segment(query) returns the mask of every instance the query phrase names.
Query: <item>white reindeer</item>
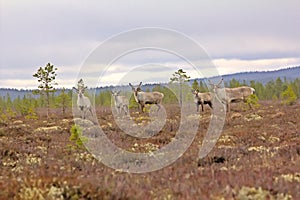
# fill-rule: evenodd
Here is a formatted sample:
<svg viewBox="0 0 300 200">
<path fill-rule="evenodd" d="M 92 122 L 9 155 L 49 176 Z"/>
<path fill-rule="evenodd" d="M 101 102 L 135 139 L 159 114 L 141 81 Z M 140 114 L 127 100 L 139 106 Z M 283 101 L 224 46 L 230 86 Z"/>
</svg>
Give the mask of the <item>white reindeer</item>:
<svg viewBox="0 0 300 200">
<path fill-rule="evenodd" d="M 91 104 L 91 103 L 88 97 L 84 96 L 85 89 L 87 89 L 87 87 L 82 86 L 78 86 L 78 89 L 74 87 L 72 88 L 77 92 L 78 96 L 77 101 L 77 105 L 79 109 L 81 112 L 81 118 L 85 119 L 87 111 L 88 111 L 93 115 Z"/>
<path fill-rule="evenodd" d="M 141 86 L 142 82 L 141 81 L 137 88 L 135 88 L 130 82 L 129 85 L 131 86 L 134 96 L 136 102 L 140 105 L 141 111 L 142 112 L 144 112 L 143 109 L 144 108 L 146 104 L 153 104 L 157 105 L 158 109 L 158 111 L 160 110 L 163 97 L 164 97 L 164 94 L 159 92 L 144 92 L 141 90 Z"/>
<path fill-rule="evenodd" d="M 121 114 L 122 112 L 123 111 L 126 116 L 128 113 L 128 107 L 129 103 L 128 99 L 124 96 L 122 96 L 120 95 L 120 91 L 111 91 L 114 101 L 114 104 L 117 111 L 117 114 Z"/>
<path fill-rule="evenodd" d="M 211 85 L 213 90 L 215 94 L 219 96 L 224 104 L 226 104 L 227 107 L 227 111 L 230 112 L 230 103 L 234 103 L 241 102 L 241 101 L 246 102 L 248 97 L 253 94 L 255 94 L 255 89 L 251 87 L 245 86 L 238 87 L 234 88 L 225 88 L 225 91 L 226 95 L 222 95 L 221 83 L 223 82 L 223 78 L 218 84 L 213 84 L 213 83 L 209 81 L 210 85 Z M 249 107 L 251 108 L 251 106 L 249 103 Z"/>
<path fill-rule="evenodd" d="M 197 113 L 199 110 L 199 105 L 201 105 L 202 111 L 203 113 L 204 109 L 204 105 L 207 104 L 211 107 L 209 108 L 213 108 L 212 105 L 212 98 L 211 93 L 208 92 L 204 93 L 200 93 L 199 90 L 192 90 L 192 92 L 194 95 L 194 101 L 196 105 L 197 109 Z"/>
</svg>

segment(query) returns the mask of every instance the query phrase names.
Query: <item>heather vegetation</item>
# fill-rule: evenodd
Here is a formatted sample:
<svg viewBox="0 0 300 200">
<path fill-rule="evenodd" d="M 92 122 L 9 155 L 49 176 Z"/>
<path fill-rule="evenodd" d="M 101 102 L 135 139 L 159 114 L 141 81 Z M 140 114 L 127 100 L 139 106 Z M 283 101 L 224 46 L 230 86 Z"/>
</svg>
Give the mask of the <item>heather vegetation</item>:
<svg viewBox="0 0 300 200">
<path fill-rule="evenodd" d="M 197 160 L 198 152 L 209 125 L 211 113 L 210 109 L 206 109 L 196 119 L 200 120 L 201 125 L 192 144 L 180 158 L 170 165 L 157 171 L 143 174 L 132 174 L 112 169 L 93 157 L 89 150 L 83 147 L 81 127 L 75 126 L 72 115 L 68 112 L 66 116 L 58 115 L 54 118 L 31 120 L 20 117 L 12 118 L 8 124 L 0 123 L 0 199 L 288 199 L 300 199 L 300 182 L 299 165 L 300 161 L 299 134 L 300 129 L 299 118 L 300 106 L 299 102 L 284 107 L 279 101 L 260 101 L 261 106 L 245 110 L 239 108 L 237 104 L 233 104 L 230 123 L 226 123 L 216 145 L 210 153 L 202 160 Z M 110 140 L 121 148 L 134 153 L 145 152 L 153 152 L 167 145 L 172 141 L 178 130 L 178 123 L 180 119 L 180 107 L 173 105 L 164 104 L 168 116 L 166 124 L 160 132 L 152 138 L 140 139 L 129 135 L 120 130 L 109 108 L 98 107 L 96 111 L 100 126 Z M 135 121 L 137 126 L 145 125 L 150 120 L 147 114 L 140 115 L 134 107 L 130 112 L 131 118 Z"/>
</svg>

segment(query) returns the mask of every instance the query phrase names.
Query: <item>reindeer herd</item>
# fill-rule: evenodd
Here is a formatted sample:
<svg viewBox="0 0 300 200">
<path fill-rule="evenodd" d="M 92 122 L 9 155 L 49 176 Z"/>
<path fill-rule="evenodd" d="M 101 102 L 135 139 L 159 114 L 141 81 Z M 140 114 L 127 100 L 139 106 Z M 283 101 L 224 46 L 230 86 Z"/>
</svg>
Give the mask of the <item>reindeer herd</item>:
<svg viewBox="0 0 300 200">
<path fill-rule="evenodd" d="M 223 78 L 218 84 L 214 84 L 210 81 L 209 80 L 209 84 L 211 87 L 213 92 L 211 93 L 212 92 L 201 93 L 197 90 L 192 91 L 194 95 L 194 101 L 197 107 L 197 112 L 199 108 L 199 105 L 201 105 L 203 111 L 204 104 L 208 104 L 211 108 L 213 108 L 212 101 L 213 95 L 215 95 L 220 98 L 221 102 L 226 105 L 227 110 L 230 114 L 230 104 L 233 103 L 243 102 L 246 103 L 249 96 L 253 94 L 255 94 L 255 89 L 251 87 L 245 86 L 238 87 L 234 88 L 223 88 L 221 87 L 223 80 Z M 225 91 L 225 95 L 222 95 L 223 91 Z M 249 106 L 251 109 L 251 105 L 249 102 Z"/>
<path fill-rule="evenodd" d="M 212 92 L 208 92 L 202 93 L 197 90 L 192 90 L 194 97 L 194 102 L 196 105 L 196 109 L 198 113 L 200 104 L 202 112 L 204 111 L 204 105 L 207 104 L 212 110 L 213 108 L 212 98 L 216 95 L 226 107 L 228 112 L 230 112 L 230 104 L 233 103 L 242 102 L 240 101 L 246 102 L 249 96 L 255 93 L 255 89 L 251 87 L 245 86 L 238 87 L 234 88 L 223 88 L 221 87 L 223 80 L 223 78 L 217 85 L 209 81 L 209 85 L 211 86 Z M 161 108 L 161 104 L 164 97 L 164 94 L 160 92 L 144 92 L 141 88 L 142 82 L 140 82 L 138 86 L 134 87 L 130 82 L 129 85 L 132 89 L 135 101 L 139 104 L 140 112 L 144 112 L 144 108 L 146 104 L 155 104 L 158 108 L 158 112 Z M 88 97 L 84 96 L 84 93 L 87 88 L 83 83 L 81 78 L 78 83 L 78 88 L 72 87 L 78 95 L 77 100 L 77 106 L 81 113 L 81 118 L 85 119 L 88 112 L 93 115 L 91 103 Z M 123 112 L 126 116 L 129 112 L 129 101 L 126 96 L 121 96 L 119 91 L 111 91 L 112 97 L 113 97 L 114 105 L 118 115 L 121 115 Z M 250 109 L 252 104 L 249 104 Z M 223 94 L 225 90 L 225 95 Z"/>
</svg>

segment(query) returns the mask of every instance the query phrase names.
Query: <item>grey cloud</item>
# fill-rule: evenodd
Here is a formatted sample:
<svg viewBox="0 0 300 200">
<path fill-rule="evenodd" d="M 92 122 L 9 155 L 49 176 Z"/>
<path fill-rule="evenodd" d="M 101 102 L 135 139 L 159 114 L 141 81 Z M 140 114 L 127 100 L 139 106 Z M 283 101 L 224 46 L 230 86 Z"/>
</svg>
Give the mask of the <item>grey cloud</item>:
<svg viewBox="0 0 300 200">
<path fill-rule="evenodd" d="M 110 37 L 123 31 L 138 27 L 165 27 L 179 31 L 194 39 L 204 47 L 212 58 L 264 59 L 269 58 L 300 57 L 300 48 L 299 43 L 300 27 L 298 23 L 300 2 L 296 0 L 286 1 L 270 1 L 266 0 L 242 1 L 231 0 L 221 1 L 204 1 L 188 0 L 181 4 L 170 0 L 162 1 L 143 1 L 133 0 L 119 1 L 115 0 L 109 1 L 55 1 L 41 1 L 33 0 L 23 1 L 12 0 L 1 2 L 0 55 L 1 63 L 0 67 L 1 71 L 17 70 L 21 69 L 28 72 L 34 71 L 36 67 L 45 65 L 48 61 L 60 66 L 80 66 L 88 55 L 96 46 Z M 141 58 L 131 58 L 127 56 L 121 62 L 135 64 L 160 61 L 161 62 L 175 62 L 180 59 L 162 54 L 158 56 L 145 56 L 141 54 Z M 199 54 L 191 48 L 189 55 L 195 60 L 199 60 Z M 161 43 L 169 41 L 164 36 L 159 35 L 148 37 L 159 37 Z M 74 78 L 74 73 L 68 73 L 61 76 L 68 78 Z M 124 46 L 132 44 L 121 43 L 116 45 Z M 176 48 L 176 41 L 169 45 Z M 14 75 L 21 79 L 26 75 Z M 1 74 L 1 79 L 8 78 Z"/>
</svg>

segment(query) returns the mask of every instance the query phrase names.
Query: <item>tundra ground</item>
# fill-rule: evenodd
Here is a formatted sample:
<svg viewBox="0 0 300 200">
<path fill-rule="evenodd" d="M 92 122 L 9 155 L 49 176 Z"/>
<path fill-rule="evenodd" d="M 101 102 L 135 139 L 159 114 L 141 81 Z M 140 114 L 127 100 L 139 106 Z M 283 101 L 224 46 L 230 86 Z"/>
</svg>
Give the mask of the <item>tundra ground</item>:
<svg viewBox="0 0 300 200">
<path fill-rule="evenodd" d="M 71 114 L 67 117 L 57 115 L 48 121 L 44 119 L 34 120 L 16 119 L 6 124 L 0 124 L 0 199 L 300 199 L 300 102 L 291 106 L 286 106 L 274 101 L 260 102 L 261 106 L 251 110 L 245 109 L 240 105 L 234 105 L 225 125 L 222 134 L 214 148 L 207 157 L 201 160 L 197 159 L 199 148 L 208 127 L 210 118 L 210 108 L 205 105 L 205 112 L 200 114 L 200 124 L 195 140 L 185 153 L 174 163 L 160 170 L 142 174 L 133 174 L 112 170 L 97 160 L 85 149 L 74 148 L 74 143 L 70 142 L 70 128 L 74 123 Z M 152 138 L 139 140 L 123 133 L 114 121 L 110 109 L 106 108 L 97 109 L 97 114 L 101 127 L 110 139 L 117 145 L 130 151 L 137 152 L 144 152 L 155 151 L 171 141 L 178 129 L 178 118 L 180 118 L 180 110 L 178 106 L 166 105 L 167 115 L 169 120 L 160 133 Z M 137 124 L 147 123 L 149 119 L 147 114 L 138 115 L 137 110 L 131 110 L 131 115 Z"/>
</svg>

